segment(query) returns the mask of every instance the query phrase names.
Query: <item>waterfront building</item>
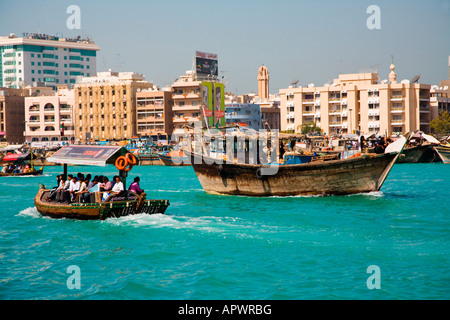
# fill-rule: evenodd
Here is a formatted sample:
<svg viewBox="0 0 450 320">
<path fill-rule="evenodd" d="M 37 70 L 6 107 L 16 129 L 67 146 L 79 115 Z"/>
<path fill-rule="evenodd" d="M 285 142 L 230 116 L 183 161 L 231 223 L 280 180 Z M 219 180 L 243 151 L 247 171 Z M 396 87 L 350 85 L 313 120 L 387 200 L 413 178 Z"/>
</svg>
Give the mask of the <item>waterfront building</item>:
<svg viewBox="0 0 450 320">
<path fill-rule="evenodd" d="M 19 144 L 24 142 L 23 134 L 24 128 L 24 99 L 28 94 L 28 90 L 23 89 L 1 88 L 0 86 L 0 141 L 12 144 Z"/>
<path fill-rule="evenodd" d="M 218 81 L 213 78 L 201 78 L 193 71 L 188 71 L 172 84 L 173 112 L 173 133 L 181 136 L 184 132 L 185 125 L 195 126 L 200 122 L 202 127 L 215 127 L 217 119 L 212 112 L 214 107 L 218 111 L 223 110 L 225 98 L 223 82 Z M 210 110 L 211 114 L 210 116 L 205 113 L 205 109 Z M 215 118 L 211 121 L 209 118 Z M 203 90 L 207 90 L 205 93 Z"/>
<path fill-rule="evenodd" d="M 173 130 L 173 120 L 172 109 L 173 105 L 172 92 L 172 88 L 167 88 L 163 90 L 155 89 L 148 89 L 140 90 L 136 93 L 137 109 L 137 135 L 140 137 L 149 137 L 154 140 L 158 140 L 165 137 L 165 140 L 170 140 Z"/>
<path fill-rule="evenodd" d="M 327 134 L 364 133 L 377 133 L 383 135 L 390 135 L 394 133 L 404 133 L 419 130 L 430 132 L 430 90 L 431 86 L 426 84 L 412 83 L 408 80 L 397 81 L 394 64 L 390 68 L 389 80 L 384 80 L 380 82 L 378 73 L 342 74 L 331 83 L 317 88 L 313 83 L 305 87 L 291 87 L 280 90 L 280 100 L 281 130 L 300 132 L 301 125 L 307 123 L 314 123 Z"/>
<path fill-rule="evenodd" d="M 225 119 L 226 125 L 236 125 L 238 124 L 258 131 L 261 127 L 261 110 L 259 104 L 249 104 L 247 103 L 243 104 L 235 103 L 230 104 L 225 104 Z"/>
<path fill-rule="evenodd" d="M 78 78 L 74 87 L 75 95 L 75 141 L 79 140 L 83 142 L 99 140 L 117 140 L 130 139 L 137 134 L 136 93 L 139 88 L 141 90 L 153 88 L 153 84 L 146 81 L 143 75 L 132 72 L 115 72 L 110 70 L 105 72 L 100 72 L 95 76 Z"/>
<path fill-rule="evenodd" d="M 38 86 L 50 86 L 55 89 L 58 84 L 66 84 L 71 88 L 75 82 L 77 76 L 88 76 L 96 74 L 96 52 L 101 49 L 92 40 L 79 37 L 72 39 L 46 35 L 42 34 L 26 34 L 22 37 L 16 37 L 13 33 L 8 36 L 4 36 L 0 37 L 0 87 L 21 88 L 35 84 Z"/>
<path fill-rule="evenodd" d="M 432 86 L 430 90 L 430 105 L 431 119 L 437 118 L 440 113 L 444 111 L 450 112 L 450 80 L 443 80 L 439 82 L 439 86 Z"/>
<path fill-rule="evenodd" d="M 25 98 L 25 127 L 24 138 L 26 142 L 31 144 L 31 147 L 58 147 L 66 143 L 74 143 L 75 139 L 74 122 L 74 90 L 69 90 L 67 86 L 63 85 L 59 87 L 57 92 L 41 92 L 42 95 L 35 95 Z"/>
</svg>

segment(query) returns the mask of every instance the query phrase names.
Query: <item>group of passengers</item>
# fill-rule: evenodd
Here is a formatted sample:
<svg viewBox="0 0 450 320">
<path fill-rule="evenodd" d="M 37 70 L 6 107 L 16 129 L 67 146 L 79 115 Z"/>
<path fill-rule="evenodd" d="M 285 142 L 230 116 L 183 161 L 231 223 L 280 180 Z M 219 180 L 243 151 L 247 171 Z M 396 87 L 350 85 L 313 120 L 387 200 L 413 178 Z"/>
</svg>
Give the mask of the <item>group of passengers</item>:
<svg viewBox="0 0 450 320">
<path fill-rule="evenodd" d="M 92 203 L 96 202 L 95 197 L 95 192 L 102 192 L 102 201 L 108 202 L 113 198 L 119 196 L 124 190 L 124 186 L 119 175 L 115 176 L 110 182 L 107 176 L 96 176 L 92 179 L 91 173 L 85 176 L 81 173 L 79 173 L 75 176 L 70 173 L 67 178 L 63 175 L 57 175 L 57 186 L 52 189 L 49 195 L 46 199 L 48 201 L 54 201 L 64 203 Z M 135 196 L 140 195 L 144 190 L 140 188 L 139 184 L 140 180 L 139 177 L 135 177 L 133 182 L 128 189 L 130 195 Z"/>
<path fill-rule="evenodd" d="M 1 171 L 3 173 L 15 173 L 13 174 L 22 173 L 26 173 L 31 172 L 31 169 L 29 165 L 23 165 L 4 164 L 4 165 Z"/>
</svg>

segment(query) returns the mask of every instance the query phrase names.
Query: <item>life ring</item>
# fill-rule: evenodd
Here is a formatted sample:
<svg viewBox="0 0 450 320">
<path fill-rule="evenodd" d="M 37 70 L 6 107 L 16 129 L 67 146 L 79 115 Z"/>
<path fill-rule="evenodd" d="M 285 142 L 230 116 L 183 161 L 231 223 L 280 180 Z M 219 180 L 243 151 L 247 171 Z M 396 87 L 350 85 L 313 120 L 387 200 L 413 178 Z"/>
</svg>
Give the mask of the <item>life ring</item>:
<svg viewBox="0 0 450 320">
<path fill-rule="evenodd" d="M 125 156 L 125 157 L 128 161 L 128 163 L 132 166 L 136 165 L 137 164 L 137 160 L 135 156 L 131 153 L 127 153 Z"/>
<path fill-rule="evenodd" d="M 115 164 L 116 168 L 120 171 L 124 171 L 124 169 L 129 165 L 128 160 L 125 156 L 121 156 L 116 159 Z M 129 171 L 128 169 L 127 171 Z"/>
<path fill-rule="evenodd" d="M 256 178 L 261 179 L 263 176 L 261 172 L 261 168 L 258 168 L 256 171 L 255 176 L 256 174 Z"/>
</svg>

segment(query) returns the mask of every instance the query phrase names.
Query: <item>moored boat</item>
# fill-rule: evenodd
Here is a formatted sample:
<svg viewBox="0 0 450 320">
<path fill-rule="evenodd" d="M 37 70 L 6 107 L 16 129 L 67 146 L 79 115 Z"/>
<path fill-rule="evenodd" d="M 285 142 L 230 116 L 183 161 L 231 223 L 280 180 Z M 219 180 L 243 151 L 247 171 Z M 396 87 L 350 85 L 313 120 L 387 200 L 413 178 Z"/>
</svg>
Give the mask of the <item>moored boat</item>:
<svg viewBox="0 0 450 320">
<path fill-rule="evenodd" d="M 171 150 L 173 151 L 171 151 L 167 153 L 162 153 L 158 154 L 160 159 L 163 163 L 164 165 L 169 166 L 189 166 L 190 164 L 188 160 L 188 157 L 181 151 Z"/>
<path fill-rule="evenodd" d="M 33 153 L 30 151 L 23 154 L 11 154 L 4 157 L 3 160 L 4 163 L 2 171 L 0 172 L 0 176 L 13 176 L 17 177 L 28 176 L 35 176 L 42 175 L 44 170 L 43 166 L 38 169 L 35 168 L 33 162 Z M 17 166 L 21 165 L 22 169 L 18 171 L 13 167 L 17 165 Z M 8 169 L 9 165 L 11 165 L 11 169 Z"/>
<path fill-rule="evenodd" d="M 435 146 L 434 149 L 437 153 L 438 155 L 444 163 L 449 164 L 450 162 L 450 144 L 447 144 L 443 145 Z"/>
<path fill-rule="evenodd" d="M 126 178 L 130 169 L 136 164 L 136 160 L 125 148 L 118 146 L 94 146 L 72 145 L 62 148 L 49 159 L 49 161 L 59 163 L 64 165 L 64 176 L 67 176 L 67 164 L 83 165 L 104 166 L 108 164 L 115 164 L 119 172 L 119 176 L 124 186 L 124 190 L 116 195 L 107 198 L 106 201 L 102 200 L 103 192 L 91 192 L 88 202 L 75 201 L 71 203 L 64 203 L 48 200 L 48 196 L 51 190 L 41 184 L 34 200 L 37 210 L 44 216 L 48 216 L 54 218 L 68 218 L 84 220 L 103 219 L 141 213 L 152 214 L 163 214 L 169 205 L 169 200 L 151 200 L 146 198 L 146 192 L 138 194 L 126 190 Z"/>
</svg>

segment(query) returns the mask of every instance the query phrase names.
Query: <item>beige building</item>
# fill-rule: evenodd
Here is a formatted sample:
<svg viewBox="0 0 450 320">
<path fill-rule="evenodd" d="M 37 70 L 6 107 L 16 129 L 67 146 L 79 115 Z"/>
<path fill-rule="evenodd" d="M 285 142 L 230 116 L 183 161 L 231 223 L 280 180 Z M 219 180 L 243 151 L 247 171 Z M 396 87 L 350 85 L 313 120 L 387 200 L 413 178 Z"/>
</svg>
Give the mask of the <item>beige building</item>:
<svg viewBox="0 0 450 320">
<path fill-rule="evenodd" d="M 396 82 L 395 65 L 391 65 L 389 80 L 380 81 L 377 73 L 342 74 L 332 83 L 317 88 L 313 83 L 305 87 L 281 89 L 280 96 L 281 130 L 300 132 L 302 124 L 313 122 L 327 134 L 354 133 L 358 131 L 365 134 L 370 133 L 378 133 L 382 135 L 390 135 L 394 133 L 404 133 L 416 130 L 430 131 L 429 123 L 431 119 L 430 110 L 430 85 L 413 83 L 407 80 Z"/>
<path fill-rule="evenodd" d="M 140 137 L 150 137 L 154 139 L 164 138 L 164 135 L 167 139 L 171 136 L 173 129 L 173 119 L 172 112 L 173 102 L 171 89 L 163 90 L 157 90 L 147 89 L 136 93 L 137 107 L 137 135 Z"/>
<path fill-rule="evenodd" d="M 62 145 L 62 142 L 69 143 L 73 143 L 75 139 L 74 122 L 74 94 L 73 90 L 68 90 L 66 86 L 60 86 L 57 92 L 41 92 L 42 95 L 36 95 L 25 98 L 25 140 L 33 147 L 57 147 Z"/>
<path fill-rule="evenodd" d="M 261 100 L 268 100 L 269 98 L 269 73 L 267 67 L 263 66 L 259 67 L 257 81 L 258 79 L 258 95 Z"/>
<path fill-rule="evenodd" d="M 75 140 L 83 142 L 97 140 L 118 140 L 129 139 L 137 135 L 136 93 L 138 89 L 142 90 L 146 89 L 153 88 L 153 84 L 145 81 L 143 75 L 130 72 L 114 72 L 110 70 L 106 72 L 100 72 L 94 77 L 79 77 L 74 87 L 75 95 Z"/>
<path fill-rule="evenodd" d="M 441 112 L 445 111 L 450 112 L 450 80 L 441 80 L 439 86 L 432 86 L 430 91 L 431 97 L 430 96 L 431 119 L 437 118 Z"/>
</svg>

